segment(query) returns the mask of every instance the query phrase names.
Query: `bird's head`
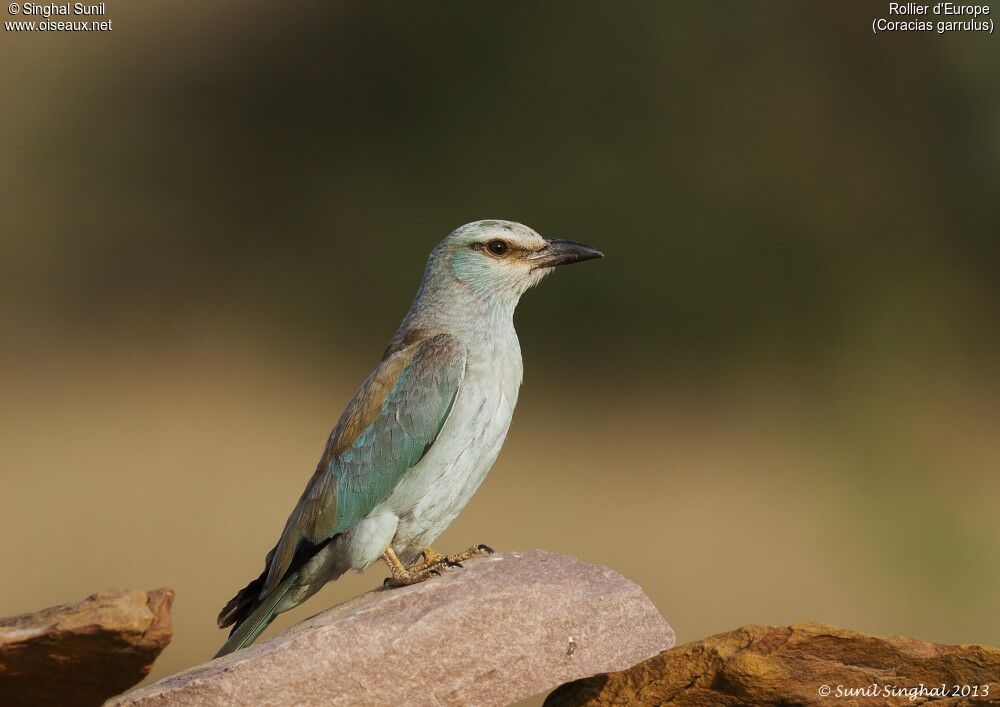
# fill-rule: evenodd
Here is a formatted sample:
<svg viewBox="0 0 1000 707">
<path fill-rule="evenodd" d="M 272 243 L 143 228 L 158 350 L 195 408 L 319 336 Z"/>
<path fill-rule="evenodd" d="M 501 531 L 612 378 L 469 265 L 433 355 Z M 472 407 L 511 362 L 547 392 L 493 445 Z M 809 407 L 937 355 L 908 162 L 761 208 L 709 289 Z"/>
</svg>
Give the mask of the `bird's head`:
<svg viewBox="0 0 1000 707">
<path fill-rule="evenodd" d="M 462 285 L 476 292 L 479 296 L 516 302 L 522 294 L 558 266 L 603 257 L 601 251 L 573 241 L 544 238 L 527 226 L 514 222 L 498 220 L 483 220 L 467 224 L 457 229 L 442 241 L 436 249 L 435 266 L 448 270 L 448 275 Z"/>
</svg>

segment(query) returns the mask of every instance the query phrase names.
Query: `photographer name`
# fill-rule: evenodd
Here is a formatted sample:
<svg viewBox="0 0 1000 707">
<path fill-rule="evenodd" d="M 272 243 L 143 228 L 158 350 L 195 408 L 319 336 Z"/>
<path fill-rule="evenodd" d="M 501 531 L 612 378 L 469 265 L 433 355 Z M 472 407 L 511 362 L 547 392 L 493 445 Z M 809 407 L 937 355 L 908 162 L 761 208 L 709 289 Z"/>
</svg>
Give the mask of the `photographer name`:
<svg viewBox="0 0 1000 707">
<path fill-rule="evenodd" d="M 47 4 L 43 5 L 32 3 L 24 3 L 21 7 L 21 15 L 38 15 L 47 18 L 54 16 L 64 16 L 75 15 L 102 16 L 106 15 L 106 3 L 92 4 L 77 3 L 55 4 Z"/>
</svg>

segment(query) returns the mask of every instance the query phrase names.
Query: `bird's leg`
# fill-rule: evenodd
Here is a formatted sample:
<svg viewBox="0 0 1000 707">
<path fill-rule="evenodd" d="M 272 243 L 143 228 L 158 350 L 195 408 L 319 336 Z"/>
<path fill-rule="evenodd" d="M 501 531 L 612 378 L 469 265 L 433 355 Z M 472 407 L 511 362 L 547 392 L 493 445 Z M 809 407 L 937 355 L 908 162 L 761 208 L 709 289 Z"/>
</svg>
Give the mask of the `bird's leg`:
<svg viewBox="0 0 1000 707">
<path fill-rule="evenodd" d="M 449 567 L 462 567 L 461 562 L 480 556 L 484 556 L 494 553 L 493 549 L 488 546 L 480 544 L 472 547 L 462 553 L 446 556 L 429 547 L 421 553 L 422 559 L 406 568 L 408 572 L 419 572 L 434 567 L 443 565 Z"/>
<path fill-rule="evenodd" d="M 483 544 L 479 544 L 470 548 L 464 552 L 451 556 L 445 556 L 429 547 L 421 553 L 421 560 L 407 567 L 401 562 L 391 546 L 384 551 L 382 558 L 390 570 L 391 576 L 385 580 L 384 585 L 395 587 L 412 585 L 425 580 L 432 576 L 440 575 L 443 570 L 449 567 L 461 567 L 461 562 L 480 556 L 493 554 L 493 549 Z"/>
<path fill-rule="evenodd" d="M 439 564 L 447 560 L 446 556 L 443 555 L 432 548 L 428 546 L 422 553 L 423 562 L 428 566 Z"/>
<path fill-rule="evenodd" d="M 481 556 L 487 556 L 495 552 L 492 548 L 483 544 L 478 544 L 461 553 L 449 556 L 445 559 L 450 564 L 456 564 Z"/>
<path fill-rule="evenodd" d="M 432 576 L 440 574 L 442 565 L 437 564 L 414 571 L 406 568 L 390 546 L 384 551 L 382 558 L 388 566 L 391 576 L 385 580 L 384 585 L 394 587 L 407 586 L 421 582 Z"/>
<path fill-rule="evenodd" d="M 448 562 L 448 558 L 430 547 L 427 547 L 421 554 L 421 559 L 406 568 L 409 573 L 422 571 L 436 565 Z"/>
</svg>

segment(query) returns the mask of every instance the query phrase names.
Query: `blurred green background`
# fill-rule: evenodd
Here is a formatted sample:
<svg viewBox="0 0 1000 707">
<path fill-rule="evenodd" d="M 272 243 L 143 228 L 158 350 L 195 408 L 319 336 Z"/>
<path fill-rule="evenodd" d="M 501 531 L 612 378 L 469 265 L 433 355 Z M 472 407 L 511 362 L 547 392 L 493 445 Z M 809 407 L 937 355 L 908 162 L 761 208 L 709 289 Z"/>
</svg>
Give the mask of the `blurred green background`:
<svg viewBox="0 0 1000 707">
<path fill-rule="evenodd" d="M 503 550 L 541 546 L 609 565 L 640 583 L 686 642 L 747 623 L 819 620 L 879 634 L 907 634 L 935 641 L 1000 643 L 1000 408 L 1000 276 L 1000 44 L 987 34 L 871 34 L 887 3 L 261 3 L 108 2 L 112 34 L 4 33 L 0 40 L 0 328 L 0 557 L 4 561 L 0 616 L 23 612 L 115 587 L 175 586 L 175 642 L 156 664 L 156 677 L 210 658 L 224 637 L 213 624 L 219 607 L 259 570 L 345 402 L 376 361 L 409 304 L 429 248 L 454 227 L 477 218 L 504 218 L 603 248 L 608 258 L 558 273 L 524 299 L 517 317 L 527 376 L 508 442 L 490 478 L 439 545 L 449 551 L 483 541 Z M 275 624 L 278 629 L 382 581 L 382 567 L 337 583 Z"/>
</svg>

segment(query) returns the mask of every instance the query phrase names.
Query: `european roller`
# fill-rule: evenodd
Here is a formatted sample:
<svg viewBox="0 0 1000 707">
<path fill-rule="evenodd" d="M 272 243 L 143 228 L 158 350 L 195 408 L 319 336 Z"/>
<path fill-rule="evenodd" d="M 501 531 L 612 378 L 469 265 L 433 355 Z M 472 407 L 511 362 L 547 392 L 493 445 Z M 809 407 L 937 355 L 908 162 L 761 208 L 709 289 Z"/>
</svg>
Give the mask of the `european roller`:
<svg viewBox="0 0 1000 707">
<path fill-rule="evenodd" d="M 508 430 L 522 380 L 522 358 L 512 316 L 521 296 L 558 266 L 603 257 L 600 251 L 572 241 L 544 238 L 523 224 L 486 219 L 459 227 L 431 250 L 416 297 L 378 364 L 354 395 L 328 439 L 324 453 L 273 549 L 266 556 L 264 572 L 232 598 L 217 617 L 220 628 L 234 626 L 218 657 L 251 644 L 277 615 L 298 605 L 350 569 L 361 571 L 382 559 L 388 567 L 391 585 L 414 584 L 489 549 L 480 545 L 448 558 L 430 547 L 470 500 L 496 459 Z"/>
</svg>

